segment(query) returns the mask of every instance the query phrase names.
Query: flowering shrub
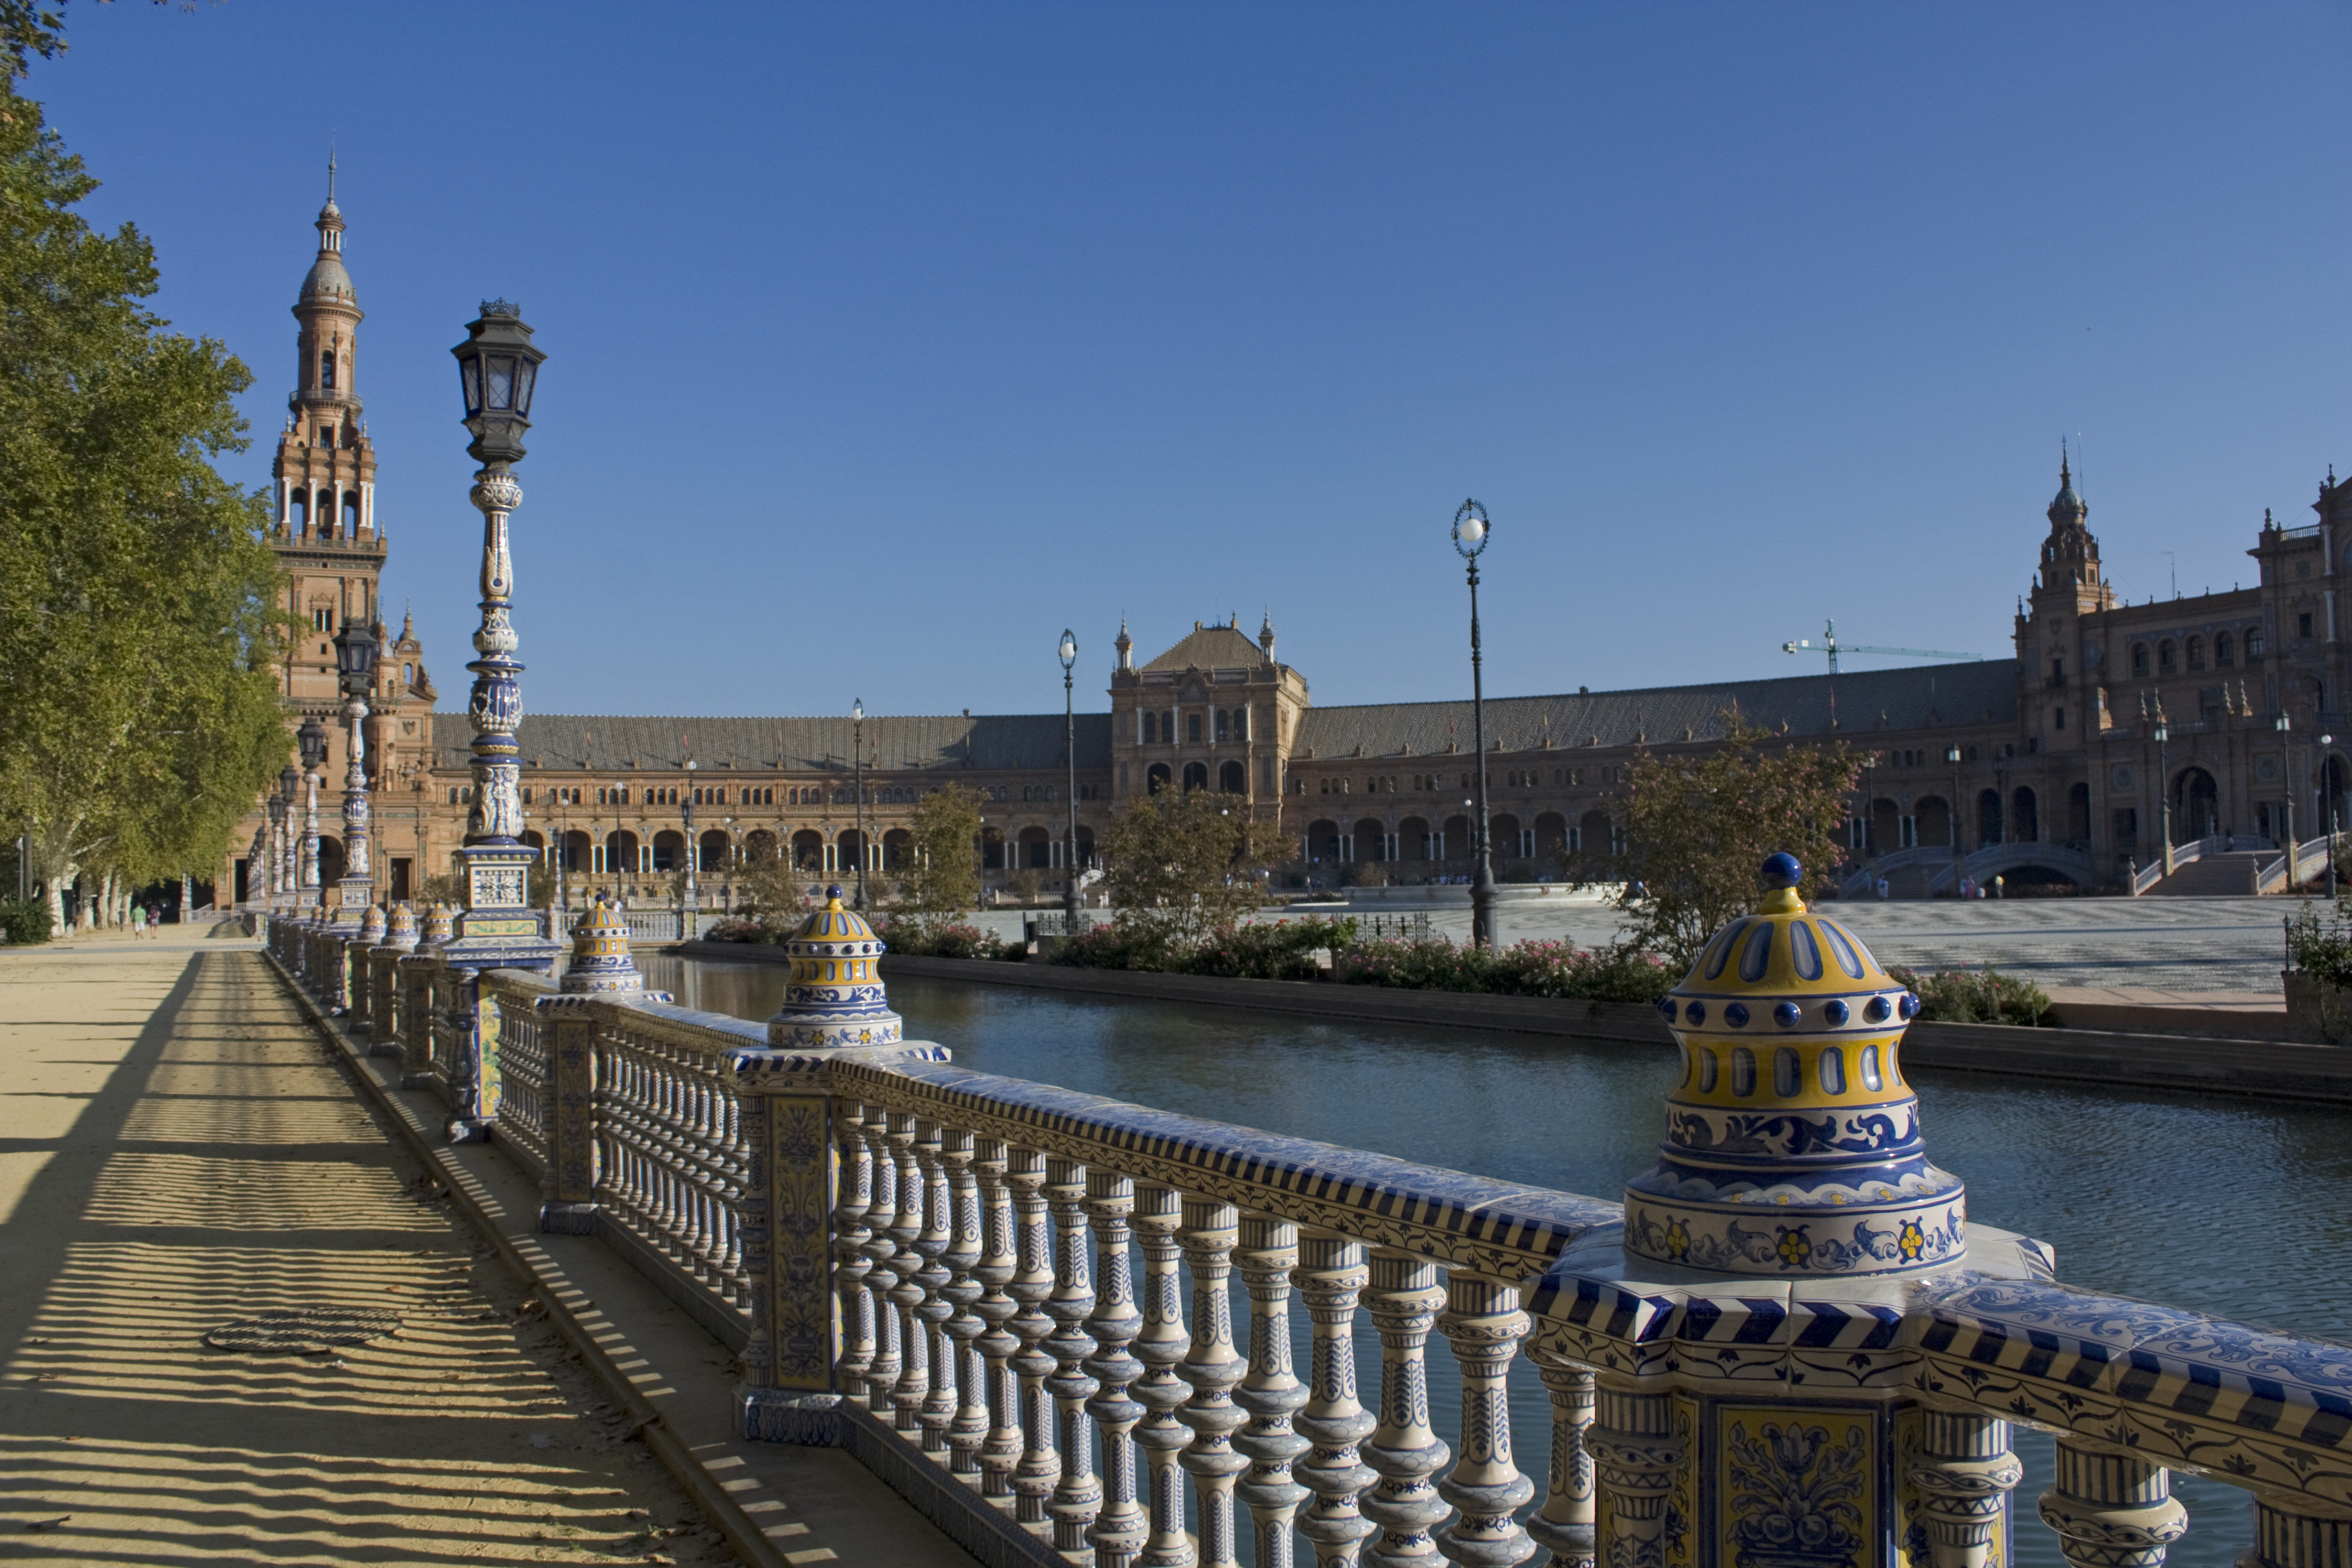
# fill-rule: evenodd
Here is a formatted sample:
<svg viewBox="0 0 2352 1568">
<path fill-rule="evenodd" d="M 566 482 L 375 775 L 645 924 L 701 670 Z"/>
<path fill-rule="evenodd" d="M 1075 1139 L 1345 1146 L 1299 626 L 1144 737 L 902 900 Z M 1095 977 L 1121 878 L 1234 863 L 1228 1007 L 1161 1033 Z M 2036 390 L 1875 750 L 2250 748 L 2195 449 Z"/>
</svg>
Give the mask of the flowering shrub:
<svg viewBox="0 0 2352 1568">
<path fill-rule="evenodd" d="M 1209 938 L 1185 956 L 1181 972 L 1213 976 L 1300 980 L 1313 978 L 1319 968 L 1317 953 L 1327 949 L 1339 952 L 1355 945 L 1357 924 L 1353 919 L 1307 918 L 1241 926 Z"/>
<path fill-rule="evenodd" d="M 1141 930 L 1110 924 L 1095 926 L 1062 942 L 1051 955 L 1051 963 L 1076 967 L 1119 970 L 1171 971 L 1180 967 L 1170 960 L 1181 952 L 1156 928 Z"/>
<path fill-rule="evenodd" d="M 1979 969 L 1965 965 L 1958 969 L 1922 975 L 1908 968 L 1889 965 L 1888 975 L 1921 997 L 1920 1019 L 1936 1022 L 1986 1023 L 2033 1026 L 2044 1024 L 2053 1004 L 2049 996 L 2029 982 L 2000 974 L 1990 963 Z"/>
<path fill-rule="evenodd" d="M 1482 950 L 1443 938 L 1371 942 L 1356 947 L 1346 954 L 1339 977 L 1349 983 L 1393 987 L 1635 1003 L 1654 1002 L 1671 989 L 1678 976 L 1655 954 L 1625 947 L 1583 950 L 1557 940 L 1531 940 L 1502 948 Z"/>
<path fill-rule="evenodd" d="M 901 956 L 988 960 L 1002 960 L 1016 951 L 992 932 L 968 923 L 942 920 L 903 917 L 887 921 L 879 931 L 888 952 Z"/>
<path fill-rule="evenodd" d="M 2336 984 L 2352 984 L 2352 916 L 2347 913 L 2352 900 L 2338 902 L 2325 923 L 2308 900 L 2286 924 L 2286 946 L 2289 967 L 2294 971 Z"/>
<path fill-rule="evenodd" d="M 704 941 L 722 942 L 754 943 L 771 940 L 758 921 L 740 918 L 730 918 L 714 923 L 702 937 Z"/>
</svg>

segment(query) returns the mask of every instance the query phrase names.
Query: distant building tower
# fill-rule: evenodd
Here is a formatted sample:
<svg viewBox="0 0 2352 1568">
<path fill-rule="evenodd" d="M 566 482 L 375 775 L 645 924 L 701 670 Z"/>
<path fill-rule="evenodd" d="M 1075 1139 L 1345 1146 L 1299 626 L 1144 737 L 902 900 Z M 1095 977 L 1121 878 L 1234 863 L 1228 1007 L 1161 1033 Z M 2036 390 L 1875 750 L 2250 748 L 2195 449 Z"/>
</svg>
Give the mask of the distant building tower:
<svg viewBox="0 0 2352 1568">
<path fill-rule="evenodd" d="M 386 549 L 373 509 L 376 458 L 364 428 L 355 372 L 357 328 L 362 317 L 342 256 L 344 220 L 333 196 L 334 167 L 331 159 L 328 199 L 316 219 L 320 246 L 291 310 L 299 323 L 297 380 L 273 463 L 276 522 L 272 542 L 291 582 L 289 608 L 299 631 L 288 652 L 284 691 L 290 701 L 322 715 L 340 707 L 331 637 L 347 619 L 369 625 L 378 617 L 377 595 Z"/>
</svg>

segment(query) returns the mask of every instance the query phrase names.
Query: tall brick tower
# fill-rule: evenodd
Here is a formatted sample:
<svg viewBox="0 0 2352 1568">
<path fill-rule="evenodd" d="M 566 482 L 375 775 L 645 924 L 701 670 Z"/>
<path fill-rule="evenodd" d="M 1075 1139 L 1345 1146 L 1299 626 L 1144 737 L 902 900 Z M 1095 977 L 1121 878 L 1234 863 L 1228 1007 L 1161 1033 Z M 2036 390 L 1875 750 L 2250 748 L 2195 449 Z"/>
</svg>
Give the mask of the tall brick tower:
<svg viewBox="0 0 2352 1568">
<path fill-rule="evenodd" d="M 369 625 L 379 617 L 378 592 L 386 548 L 374 514 L 375 458 L 356 387 L 357 328 L 362 317 L 342 256 L 344 221 L 333 195 L 335 164 L 330 158 L 328 199 L 316 220 L 320 247 L 292 308 L 298 325 L 298 376 L 273 464 L 276 523 L 272 542 L 289 578 L 289 606 L 299 629 L 287 650 L 283 689 L 291 705 L 324 717 L 340 710 L 331 637 L 347 620 Z"/>
</svg>

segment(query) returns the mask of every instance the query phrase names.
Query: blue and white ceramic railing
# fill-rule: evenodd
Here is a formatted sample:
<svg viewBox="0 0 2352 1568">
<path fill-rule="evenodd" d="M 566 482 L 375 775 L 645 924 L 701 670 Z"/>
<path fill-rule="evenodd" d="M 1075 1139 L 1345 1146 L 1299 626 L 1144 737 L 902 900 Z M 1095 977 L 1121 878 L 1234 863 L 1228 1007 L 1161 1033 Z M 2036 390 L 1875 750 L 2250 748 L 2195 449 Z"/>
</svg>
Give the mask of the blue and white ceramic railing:
<svg viewBox="0 0 2352 1568">
<path fill-rule="evenodd" d="M 2352 1348 L 2059 1284 L 2041 1245 L 1976 1224 L 1953 1264 L 1874 1279 L 1840 1274 L 1761 1215 L 1743 1233 L 1777 1272 L 1713 1275 L 1634 1255 L 1619 1203 L 1509 1184 L 963 1069 L 924 1042 L 798 1048 L 757 1025 L 674 1007 L 647 993 L 559 994 L 541 977 L 492 970 L 466 988 L 426 947 L 398 960 L 397 1045 L 455 1109 L 471 1083 L 473 1121 L 542 1177 L 544 1228 L 603 1237 L 740 1354 L 746 1436 L 845 1446 L 984 1562 L 1222 1568 L 1248 1552 L 1257 1564 L 1508 1564 L 1534 1559 L 1586 1568 L 2001 1568 L 2016 1560 L 2017 1426 L 2054 1432 L 2057 1459 L 2035 1506 L 2071 1568 L 2157 1568 L 2188 1523 L 2169 1471 L 2196 1471 L 2252 1495 L 2243 1568 L 2344 1568 L 2352 1562 Z M 1523 1353 L 1550 1396 L 1549 1460 L 1540 1487 L 1519 1466 L 1506 1385 Z M 1431 1382 L 1458 1383 L 1459 1432 L 1432 1429 Z M 1696 1093 L 1706 1037 L 1683 1024 L 1683 1097 Z M 1357 1320 L 1377 1332 L 1380 1367 L 1357 1364 Z M 1311 1351 L 1295 1365 L 1292 1320 L 1305 1317 Z M 445 1047 L 417 1046 L 432 1016 Z"/>
</svg>

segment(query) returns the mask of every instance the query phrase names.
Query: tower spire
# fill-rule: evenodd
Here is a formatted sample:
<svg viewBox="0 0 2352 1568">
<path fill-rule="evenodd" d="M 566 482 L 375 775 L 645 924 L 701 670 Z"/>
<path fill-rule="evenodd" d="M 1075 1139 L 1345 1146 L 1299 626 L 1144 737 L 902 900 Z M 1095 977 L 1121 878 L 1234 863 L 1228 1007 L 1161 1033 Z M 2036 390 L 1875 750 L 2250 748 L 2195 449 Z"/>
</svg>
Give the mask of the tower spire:
<svg viewBox="0 0 2352 1568">
<path fill-rule="evenodd" d="M 328 169 L 327 202 L 331 206 L 334 202 L 337 168 L 336 150 L 331 142 L 331 153 Z"/>
</svg>

